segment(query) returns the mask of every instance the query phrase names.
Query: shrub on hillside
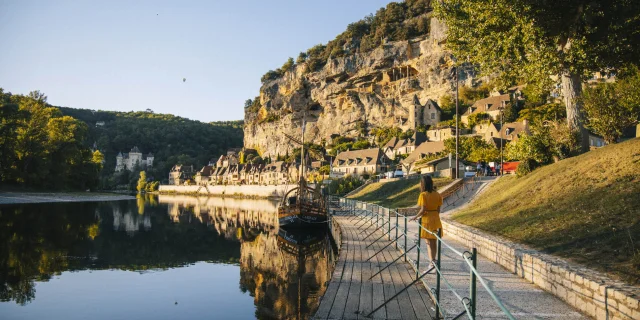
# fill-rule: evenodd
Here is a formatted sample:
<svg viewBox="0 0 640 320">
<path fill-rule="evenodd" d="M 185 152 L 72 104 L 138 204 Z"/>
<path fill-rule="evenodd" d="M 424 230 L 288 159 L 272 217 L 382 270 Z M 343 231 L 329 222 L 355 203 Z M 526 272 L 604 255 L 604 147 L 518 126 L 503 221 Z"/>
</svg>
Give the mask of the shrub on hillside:
<svg viewBox="0 0 640 320">
<path fill-rule="evenodd" d="M 357 177 L 350 175 L 340 179 L 333 180 L 329 186 L 331 194 L 336 195 L 344 195 L 354 190 L 362 185 L 363 181 Z"/>
<path fill-rule="evenodd" d="M 539 165 L 537 161 L 533 159 L 523 159 L 519 164 L 516 171 L 516 176 L 520 177 L 524 176 L 530 173 L 538 167 Z"/>
</svg>

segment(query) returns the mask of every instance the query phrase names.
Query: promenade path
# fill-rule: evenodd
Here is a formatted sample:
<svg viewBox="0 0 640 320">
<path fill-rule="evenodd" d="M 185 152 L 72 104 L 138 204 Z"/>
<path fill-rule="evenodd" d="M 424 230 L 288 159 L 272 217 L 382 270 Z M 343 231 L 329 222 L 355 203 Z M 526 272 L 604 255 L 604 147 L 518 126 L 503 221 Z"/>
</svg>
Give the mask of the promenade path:
<svg viewBox="0 0 640 320">
<path fill-rule="evenodd" d="M 359 220 L 336 216 L 337 221 L 343 233 L 343 245 L 338 262 L 331 281 L 314 319 L 435 319 L 435 309 L 425 285 L 431 288 L 435 287 L 436 275 L 430 274 L 423 278 L 424 284 L 419 282 L 369 318 L 365 317 L 368 313 L 416 278 L 416 270 L 417 250 L 410 250 L 408 256 L 409 262 L 399 261 L 369 281 L 369 276 L 399 256 L 401 252 L 392 245 L 368 262 L 363 262 L 376 251 L 390 242 L 385 237 L 368 248 L 365 248 L 383 233 L 379 231 L 363 241 L 369 232 L 360 232 L 357 225 Z M 512 273 L 501 266 L 478 255 L 477 269 L 493 292 L 503 303 L 516 319 L 590 319 L 572 307 L 528 281 Z M 440 304 L 447 319 L 451 319 L 465 311 L 464 306 L 455 296 L 469 297 L 470 274 L 466 262 L 446 246 L 443 246 L 441 268 L 445 281 L 442 282 Z M 444 205 L 442 216 L 446 218 L 464 206 L 479 193 L 484 192 L 494 179 L 485 177 L 451 195 Z M 477 319 L 503 319 L 507 318 L 482 285 L 477 283 Z M 410 223 L 408 229 L 408 247 L 414 246 L 418 238 L 418 227 L 416 223 Z M 470 249 L 446 235 L 446 228 L 443 240 L 456 251 L 463 252 Z M 429 263 L 424 250 L 420 258 L 420 272 L 426 272 Z M 467 319 L 466 313 L 457 319 Z"/>
<path fill-rule="evenodd" d="M 339 223 L 342 234 L 342 245 L 338 260 L 330 282 L 313 319 L 430 319 L 436 314 L 427 290 L 420 282 L 412 286 L 369 317 L 367 315 L 376 308 L 412 282 L 415 278 L 415 272 L 409 264 L 404 262 L 398 262 L 393 265 L 371 279 L 368 279 L 401 254 L 394 246 L 390 246 L 375 256 L 369 261 L 365 261 L 390 242 L 381 240 L 368 247 L 375 239 L 382 235 L 382 231 L 378 231 L 365 240 L 365 238 L 376 229 L 372 226 L 367 231 L 361 220 L 342 216 L 333 217 Z"/>
</svg>

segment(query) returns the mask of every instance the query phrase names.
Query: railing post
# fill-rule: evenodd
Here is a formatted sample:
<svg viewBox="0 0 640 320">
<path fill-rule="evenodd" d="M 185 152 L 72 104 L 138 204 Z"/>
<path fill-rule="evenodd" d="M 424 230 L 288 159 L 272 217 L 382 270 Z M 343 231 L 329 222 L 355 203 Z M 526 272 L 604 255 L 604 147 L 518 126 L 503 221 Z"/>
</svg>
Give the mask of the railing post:
<svg viewBox="0 0 640 320">
<path fill-rule="evenodd" d="M 436 315 L 437 319 L 440 319 L 440 313 L 439 306 L 440 300 L 441 270 L 441 250 L 442 246 L 441 241 L 442 234 L 442 230 L 441 228 L 437 230 L 438 237 L 437 242 L 437 257 L 436 264 L 437 268 L 436 277 Z"/>
<path fill-rule="evenodd" d="M 388 237 L 391 241 L 391 210 L 390 210 L 387 208 L 385 208 L 388 214 Z"/>
<path fill-rule="evenodd" d="M 471 314 L 471 318 L 472 320 L 476 318 L 476 303 L 477 299 L 476 294 L 476 275 L 473 271 L 478 269 L 476 269 L 477 263 L 477 250 L 474 246 L 474 248 L 472 248 L 472 253 L 471 257 L 472 261 L 472 265 L 474 270 L 471 270 L 470 296 L 471 298 L 471 309 L 470 307 Z"/>
<path fill-rule="evenodd" d="M 419 277 L 420 271 L 419 273 L 420 263 L 421 243 L 421 238 L 420 236 L 422 232 L 422 216 L 419 220 L 418 234 L 417 252 L 416 271 L 416 278 Z"/>
<path fill-rule="evenodd" d="M 407 217 L 408 216 L 404 215 L 404 253 L 405 251 L 404 260 L 406 263 L 407 259 L 407 254 L 408 256 L 407 247 L 407 234 L 408 236 L 407 229 L 407 221 L 408 223 Z"/>
<path fill-rule="evenodd" d="M 399 222 L 398 212 L 396 208 L 395 215 L 396 221 L 395 226 L 396 230 L 395 228 L 395 248 L 398 249 L 398 242 L 397 244 L 398 237 L 398 232 L 399 226 L 398 222 Z M 405 252 L 406 254 L 406 251 Z"/>
</svg>

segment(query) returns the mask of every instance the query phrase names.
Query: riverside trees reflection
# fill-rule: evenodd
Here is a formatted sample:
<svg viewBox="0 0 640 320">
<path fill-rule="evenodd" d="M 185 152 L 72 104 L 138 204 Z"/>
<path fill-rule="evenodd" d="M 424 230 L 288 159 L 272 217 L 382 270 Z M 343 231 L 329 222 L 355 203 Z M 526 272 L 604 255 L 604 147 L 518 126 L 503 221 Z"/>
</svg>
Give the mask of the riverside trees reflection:
<svg viewBox="0 0 640 320">
<path fill-rule="evenodd" d="M 13 301 L 28 308 L 30 302 L 37 298 L 36 282 L 48 281 L 66 271 L 121 270 L 140 272 L 147 270 L 161 271 L 165 269 L 182 267 L 199 261 L 237 265 L 240 278 L 239 289 L 254 297 L 257 318 L 264 319 L 274 318 L 285 319 L 305 318 L 311 315 L 330 275 L 334 257 L 326 233 L 320 234 L 318 250 L 300 255 L 288 253 L 278 241 L 275 204 L 266 200 L 247 200 L 170 196 L 140 197 L 136 200 L 115 202 L 38 204 L 0 206 L 0 300 Z M 64 286 L 63 280 L 56 286 Z"/>
</svg>

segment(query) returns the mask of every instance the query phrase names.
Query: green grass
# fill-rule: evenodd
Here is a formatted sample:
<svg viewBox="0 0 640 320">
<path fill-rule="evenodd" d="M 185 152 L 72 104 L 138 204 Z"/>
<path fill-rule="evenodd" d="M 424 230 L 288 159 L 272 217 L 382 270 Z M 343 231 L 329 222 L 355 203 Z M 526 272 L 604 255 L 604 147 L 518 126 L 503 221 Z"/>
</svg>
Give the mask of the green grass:
<svg viewBox="0 0 640 320">
<path fill-rule="evenodd" d="M 640 283 L 640 139 L 635 139 L 608 146 L 540 168 L 521 178 L 510 176 L 499 179 L 469 207 L 453 216 L 454 220 L 530 245 L 545 252 L 568 258 L 573 261 L 603 271 L 616 278 L 635 284 Z"/>
<path fill-rule="evenodd" d="M 368 185 L 354 195 L 348 196 L 350 198 L 377 204 L 389 208 L 397 208 L 408 207 L 416 205 L 419 192 L 419 179 L 409 179 L 407 180 L 401 180 L 383 183 L 373 183 Z M 446 178 L 434 178 L 434 183 L 437 188 L 441 188 L 451 182 L 453 180 Z"/>
</svg>

